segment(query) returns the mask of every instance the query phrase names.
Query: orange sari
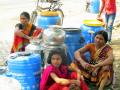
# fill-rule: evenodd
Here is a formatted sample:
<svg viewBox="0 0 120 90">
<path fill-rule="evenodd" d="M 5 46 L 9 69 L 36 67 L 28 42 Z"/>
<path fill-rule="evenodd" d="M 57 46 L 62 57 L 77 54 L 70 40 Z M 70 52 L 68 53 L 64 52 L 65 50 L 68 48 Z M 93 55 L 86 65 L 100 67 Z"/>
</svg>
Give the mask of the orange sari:
<svg viewBox="0 0 120 90">
<path fill-rule="evenodd" d="M 94 76 L 91 74 L 93 73 L 88 70 L 86 70 L 79 64 L 78 65 L 81 70 L 82 74 L 85 78 L 87 78 L 91 80 L 89 81 L 96 82 L 97 85 L 99 85 L 102 79 L 107 76 L 109 78 L 110 82 L 112 82 L 113 76 L 113 66 L 112 65 L 108 65 L 100 67 L 98 70 L 98 72 L 96 76 Z M 89 44 L 84 47 L 87 48 L 89 51 L 91 55 L 91 59 L 89 63 L 91 64 L 95 64 L 101 62 L 107 58 L 109 56 L 107 54 L 112 48 L 108 45 L 103 46 L 102 48 L 96 51 L 95 49 L 95 45 L 93 44 Z M 80 62 L 76 62 L 78 63 Z"/>
<path fill-rule="evenodd" d="M 22 51 L 25 51 L 25 47 L 29 44 L 29 40 L 25 38 L 20 37 L 14 34 L 14 38 L 13 45 L 11 51 L 11 53 Z M 29 35 L 32 29 L 30 28 L 32 28 L 32 24 L 30 23 L 29 23 L 27 28 L 22 31 L 24 34 Z"/>
</svg>

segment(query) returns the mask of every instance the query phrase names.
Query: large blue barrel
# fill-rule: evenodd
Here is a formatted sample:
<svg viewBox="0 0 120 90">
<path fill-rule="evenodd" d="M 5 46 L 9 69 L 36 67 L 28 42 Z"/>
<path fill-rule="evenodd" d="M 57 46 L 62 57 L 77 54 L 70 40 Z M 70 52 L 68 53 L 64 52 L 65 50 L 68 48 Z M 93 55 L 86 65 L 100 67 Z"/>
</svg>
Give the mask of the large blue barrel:
<svg viewBox="0 0 120 90">
<path fill-rule="evenodd" d="M 100 8 L 100 1 L 98 0 L 90 0 L 90 4 L 89 9 L 91 13 L 98 13 Z"/>
<path fill-rule="evenodd" d="M 85 44 L 91 43 L 95 41 L 94 40 L 95 33 L 101 30 L 104 30 L 103 23 L 97 20 L 84 20 L 82 25 L 80 26 L 80 30 L 82 30 L 82 34 L 85 39 Z"/>
<path fill-rule="evenodd" d="M 68 63 L 72 61 L 74 58 L 74 53 L 75 51 L 83 46 L 84 46 L 84 39 L 81 34 L 81 32 L 79 28 L 63 28 L 66 33 L 65 43 L 67 48 L 68 55 L 70 59 L 70 61 Z"/>
<path fill-rule="evenodd" d="M 16 79 L 21 83 L 22 89 L 23 90 L 39 90 L 40 76 L 41 60 L 41 58 L 39 54 L 34 54 L 23 52 L 19 52 L 11 54 L 9 59 L 8 62 L 8 68 L 10 75 Z"/>
<path fill-rule="evenodd" d="M 43 27 L 41 28 L 46 29 L 50 26 L 48 25 L 61 25 L 61 19 L 59 15 L 56 11 L 44 11 L 46 12 L 41 12 L 40 15 L 37 16 L 36 25 L 39 27 Z"/>
</svg>

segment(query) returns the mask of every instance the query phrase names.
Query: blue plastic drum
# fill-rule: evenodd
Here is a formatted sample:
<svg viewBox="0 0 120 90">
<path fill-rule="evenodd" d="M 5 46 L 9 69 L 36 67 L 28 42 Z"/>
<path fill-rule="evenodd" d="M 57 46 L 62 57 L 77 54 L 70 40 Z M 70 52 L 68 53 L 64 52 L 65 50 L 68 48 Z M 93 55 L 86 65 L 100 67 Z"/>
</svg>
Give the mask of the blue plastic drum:
<svg viewBox="0 0 120 90">
<path fill-rule="evenodd" d="M 19 52 L 11 54 L 9 59 L 8 62 L 8 66 L 9 72 L 8 77 L 9 75 L 9 74 L 20 82 L 22 87 L 22 90 L 39 90 L 40 77 L 41 63 L 41 58 L 39 54 L 34 54 L 23 52 Z"/>
<path fill-rule="evenodd" d="M 70 59 L 71 60 L 67 63 L 70 63 L 73 59 L 74 61 L 74 53 L 75 51 L 83 46 L 84 46 L 84 39 L 82 35 L 81 36 L 81 32 L 79 28 L 63 28 L 66 33 L 65 43 L 67 48 L 68 55 Z"/>
<path fill-rule="evenodd" d="M 90 4 L 89 9 L 91 13 L 98 13 L 100 8 L 100 1 L 98 0 L 90 0 Z"/>
<path fill-rule="evenodd" d="M 94 40 L 95 33 L 101 30 L 104 30 L 103 23 L 97 20 L 84 20 L 82 25 L 80 27 L 81 32 L 82 30 L 82 34 L 85 40 L 85 44 L 91 43 L 95 41 Z"/>
<path fill-rule="evenodd" d="M 41 12 L 40 15 L 37 16 L 36 25 L 39 27 L 43 27 L 41 28 L 46 29 L 50 26 L 48 25 L 61 25 L 61 19 L 57 12 L 53 11 L 47 11 L 45 12 Z"/>
</svg>

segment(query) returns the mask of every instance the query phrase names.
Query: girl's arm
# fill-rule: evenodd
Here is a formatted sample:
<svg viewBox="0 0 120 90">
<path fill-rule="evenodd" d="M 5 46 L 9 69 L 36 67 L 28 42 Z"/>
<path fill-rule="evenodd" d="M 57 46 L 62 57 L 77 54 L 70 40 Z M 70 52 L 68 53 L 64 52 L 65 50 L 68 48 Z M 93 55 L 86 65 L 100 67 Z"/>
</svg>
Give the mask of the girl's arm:
<svg viewBox="0 0 120 90">
<path fill-rule="evenodd" d="M 59 78 L 55 73 L 51 73 L 50 75 L 53 80 L 57 83 L 61 84 L 62 85 L 75 84 L 80 85 L 80 81 L 78 80 L 72 80 L 63 78 Z"/>
</svg>

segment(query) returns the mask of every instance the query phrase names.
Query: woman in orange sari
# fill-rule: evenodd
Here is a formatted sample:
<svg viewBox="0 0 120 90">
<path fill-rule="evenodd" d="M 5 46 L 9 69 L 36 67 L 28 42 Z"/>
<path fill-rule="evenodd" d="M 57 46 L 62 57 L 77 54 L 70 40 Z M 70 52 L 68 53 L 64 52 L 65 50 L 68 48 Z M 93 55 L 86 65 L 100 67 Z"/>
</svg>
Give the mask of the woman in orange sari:
<svg viewBox="0 0 120 90">
<path fill-rule="evenodd" d="M 82 48 L 81 48 L 75 52 L 75 59 L 77 60 L 77 64 L 81 70 L 82 71 L 82 75 L 86 78 L 93 82 L 95 82 L 98 87 L 98 90 L 103 90 L 105 86 L 111 83 L 113 78 L 113 66 L 112 68 L 113 62 L 113 51 L 111 47 L 107 44 L 106 45 L 108 38 L 107 32 L 106 32 L 102 30 L 102 31 L 97 32 L 94 39 L 94 43 L 91 43 L 87 45 Z M 88 51 L 90 52 L 90 57 L 91 55 L 89 62 L 85 60 L 84 56 L 83 58 L 85 52 L 89 52 Z"/>
<path fill-rule="evenodd" d="M 41 35 L 42 29 L 35 26 L 34 24 L 30 23 L 29 24 L 30 16 L 28 12 L 22 12 L 20 15 L 20 23 L 16 24 L 15 29 L 14 35 L 14 39 L 11 51 L 11 53 L 22 51 L 25 51 L 25 47 L 29 44 L 30 39 L 34 39 L 32 38 L 36 36 L 39 37 Z"/>
</svg>

